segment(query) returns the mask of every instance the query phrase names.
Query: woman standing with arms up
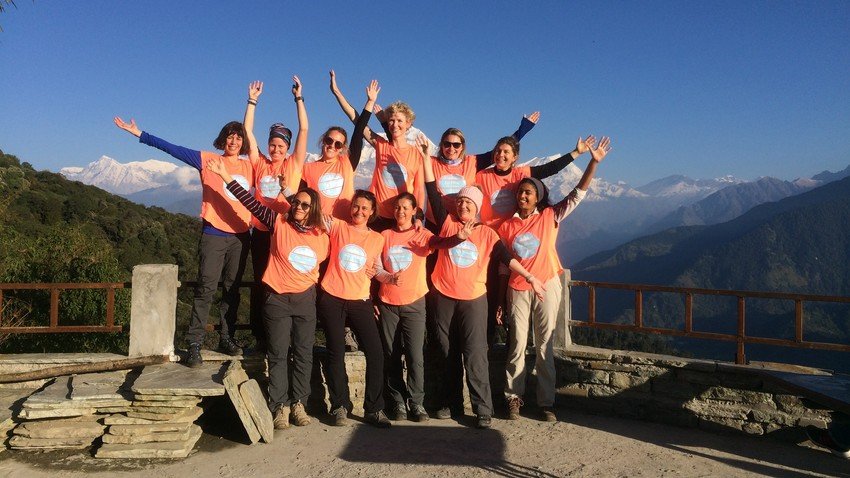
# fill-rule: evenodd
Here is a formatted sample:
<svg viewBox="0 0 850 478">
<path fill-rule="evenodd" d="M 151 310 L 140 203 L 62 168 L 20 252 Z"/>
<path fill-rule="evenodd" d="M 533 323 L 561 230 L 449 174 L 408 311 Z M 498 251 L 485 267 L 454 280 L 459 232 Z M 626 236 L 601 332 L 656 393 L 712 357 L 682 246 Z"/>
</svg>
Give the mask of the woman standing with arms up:
<svg viewBox="0 0 850 478">
<path fill-rule="evenodd" d="M 206 332 L 206 324 L 213 296 L 220 280 L 223 285 L 222 301 L 220 307 L 221 323 L 219 350 L 230 355 L 239 355 L 243 351 L 234 339 L 237 310 L 240 300 L 238 284 L 241 280 L 249 248 L 249 223 L 251 214 L 226 188 L 220 177 L 208 170 L 208 164 L 214 160 L 220 160 L 234 179 L 245 188 L 249 188 L 253 181 L 253 169 L 247 157 L 240 157 L 248 152 L 249 148 L 243 124 L 232 120 L 224 126 L 212 144 L 223 153 L 193 150 L 175 145 L 140 130 L 133 119 L 128 124 L 119 117 L 115 117 L 114 122 L 118 127 L 139 138 L 139 142 L 159 149 L 193 167 L 199 171 L 202 185 L 202 199 L 201 216 L 203 220 L 202 234 L 199 245 L 199 267 L 189 328 L 185 335 L 189 352 L 186 364 L 190 367 L 197 367 L 203 364 L 200 351 Z"/>
<path fill-rule="evenodd" d="M 288 189 L 286 176 L 279 176 L 279 193 L 270 207 L 262 204 L 235 181 L 221 161 L 212 161 L 208 168 L 219 175 L 227 185 L 228 190 L 270 231 L 271 237 L 269 260 L 262 279 L 265 290 L 263 317 L 266 332 L 269 384 L 269 407 L 273 414 L 275 429 L 289 428 L 290 421 L 298 426 L 307 426 L 311 421 L 303 405 L 310 394 L 310 379 L 312 371 L 316 324 L 316 302 L 319 265 L 328 255 L 329 240 L 323 226 L 318 194 L 312 189 L 303 189 L 293 196 L 290 203 L 285 200 L 285 193 Z M 288 365 L 290 348 L 292 353 L 292 370 Z M 291 384 L 289 378 L 290 371 L 292 376 Z"/>
<path fill-rule="evenodd" d="M 449 249 L 439 251 L 437 263 L 432 276 L 434 313 L 441 356 L 445 370 L 439 397 L 442 407 L 437 413 L 437 418 L 451 418 L 453 409 L 463 404 L 459 395 L 462 376 L 461 366 L 465 367 L 470 397 L 477 418 L 476 427 L 490 428 L 493 409 L 489 377 L 488 347 L 486 332 L 487 306 L 485 280 L 487 268 L 491 259 L 506 265 L 528 281 L 539 298 L 545 293 L 542 282 L 529 273 L 509 252 L 500 241 L 495 231 L 476 220 L 483 197 L 481 191 L 476 186 L 467 186 L 457 193 L 455 215 L 448 215 L 437 192 L 426 144 L 421 142 L 423 169 L 429 201 L 437 221 L 442 227 L 440 235 L 446 238 L 454 235 L 471 223 L 472 232 L 464 242 Z"/>
<path fill-rule="evenodd" d="M 259 98 L 263 91 L 263 82 L 253 81 L 248 87 L 248 102 L 245 113 L 244 121 L 249 147 L 249 157 L 254 168 L 254 185 L 255 197 L 262 205 L 270 208 L 282 189 L 278 179 L 280 175 L 287 179 L 287 187 L 292 191 L 297 191 L 301 179 L 302 171 L 307 151 L 308 122 L 300 79 L 294 75 L 292 92 L 296 106 L 299 127 L 293 154 L 287 156 L 292 140 L 292 131 L 281 123 L 270 125 L 268 140 L 268 156 L 261 153 L 253 133 L 255 111 Z M 252 220 L 251 253 L 255 283 L 259 286 L 268 262 L 271 234 L 268 228 L 254 216 Z M 262 318 L 263 295 L 256 290 L 251 297 L 251 328 L 260 350 L 265 350 L 265 335 Z"/>
<path fill-rule="evenodd" d="M 546 421 L 557 421 L 554 411 L 555 385 L 555 368 L 553 352 L 553 338 L 562 291 L 561 280 L 559 274 L 563 270 L 556 249 L 556 242 L 559 225 L 578 205 L 585 196 L 598 165 L 610 150 L 610 139 L 604 136 L 597 147 L 590 149 L 591 159 L 577 186 L 561 202 L 549 207 L 547 188 L 540 180 L 532 177 L 522 179 L 519 183 L 516 196 L 519 211 L 500 226 L 499 234 L 503 242 L 526 269 L 544 281 L 546 291 L 544 298 L 538 298 L 521 276 L 511 272 L 509 283 L 510 313 L 507 317 L 510 324 L 506 370 L 506 387 L 505 392 L 510 420 L 519 419 L 526 379 L 525 351 L 528 343 L 529 318 L 534 331 L 535 363 L 537 382 L 536 396 L 542 419 Z"/>
<path fill-rule="evenodd" d="M 421 164 L 417 148 L 407 142 L 406 136 L 415 119 L 415 112 L 405 103 L 398 101 L 389 105 L 383 112 L 387 120 L 388 140 L 374 133 L 366 126 L 364 130 L 364 137 L 375 149 L 376 161 L 369 190 L 374 193 L 378 202 L 378 215 L 372 226 L 376 231 L 382 231 L 394 226 L 393 212 L 396 196 L 403 192 L 411 192 L 421 204 L 425 199 L 420 170 Z M 336 86 L 335 73 L 331 71 L 331 89 L 341 106 L 347 104 Z M 377 88 L 377 83 L 374 79 L 369 86 Z"/>
</svg>

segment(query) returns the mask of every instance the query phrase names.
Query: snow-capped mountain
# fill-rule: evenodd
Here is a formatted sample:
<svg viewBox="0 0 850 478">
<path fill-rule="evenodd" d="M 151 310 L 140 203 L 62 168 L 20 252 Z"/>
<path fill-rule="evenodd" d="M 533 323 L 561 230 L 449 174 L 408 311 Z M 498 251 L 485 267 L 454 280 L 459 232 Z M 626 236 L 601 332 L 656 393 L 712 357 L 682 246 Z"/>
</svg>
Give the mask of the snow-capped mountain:
<svg viewBox="0 0 850 478">
<path fill-rule="evenodd" d="M 121 163 L 107 156 L 103 156 L 85 167 L 69 167 L 63 168 L 58 172 L 68 179 L 82 182 L 86 184 L 93 185 L 115 194 L 124 195 L 132 194 L 140 191 L 169 186 L 176 186 L 178 190 L 199 193 L 201 189 L 198 171 L 188 166 L 178 166 L 172 163 L 152 159 L 140 162 Z"/>
<path fill-rule="evenodd" d="M 728 186 L 742 183 L 746 181 L 728 175 L 723 177 L 711 179 L 699 179 L 695 180 L 681 175 L 672 175 L 651 182 L 635 189 L 650 196 L 659 197 L 669 197 L 673 196 L 684 197 L 690 196 L 703 198 L 715 192 Z"/>
</svg>

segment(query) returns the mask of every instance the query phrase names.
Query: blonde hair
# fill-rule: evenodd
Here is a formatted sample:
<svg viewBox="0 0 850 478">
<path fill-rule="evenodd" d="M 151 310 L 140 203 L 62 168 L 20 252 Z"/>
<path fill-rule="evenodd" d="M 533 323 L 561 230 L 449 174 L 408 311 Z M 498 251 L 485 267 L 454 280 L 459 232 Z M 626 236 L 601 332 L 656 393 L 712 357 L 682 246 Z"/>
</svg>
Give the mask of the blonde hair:
<svg viewBox="0 0 850 478">
<path fill-rule="evenodd" d="M 411 107 L 407 104 L 400 101 L 396 101 L 386 107 L 385 110 L 387 117 L 391 116 L 395 113 L 401 113 L 407 117 L 411 124 L 415 121 L 415 114 Z"/>
</svg>

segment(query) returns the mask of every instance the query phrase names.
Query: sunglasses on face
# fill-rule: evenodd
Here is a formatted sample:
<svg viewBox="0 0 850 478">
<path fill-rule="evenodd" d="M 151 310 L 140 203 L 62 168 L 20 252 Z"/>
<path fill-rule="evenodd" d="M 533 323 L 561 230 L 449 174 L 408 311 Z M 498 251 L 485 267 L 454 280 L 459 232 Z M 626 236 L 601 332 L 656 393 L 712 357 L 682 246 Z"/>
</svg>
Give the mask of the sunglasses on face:
<svg viewBox="0 0 850 478">
<path fill-rule="evenodd" d="M 338 150 L 343 148 L 344 147 L 344 143 L 337 141 L 333 140 L 331 137 L 327 136 L 322 139 L 324 145 Z"/>
<path fill-rule="evenodd" d="M 311 207 L 311 203 L 305 202 L 303 202 L 297 199 L 293 199 L 291 203 L 292 208 L 299 208 L 303 210 L 304 211 L 309 211 L 310 207 Z"/>
<path fill-rule="evenodd" d="M 454 142 L 444 141 L 443 140 L 442 145 L 444 148 L 448 148 L 452 147 L 456 149 L 461 149 L 461 148 L 463 144 L 460 142 Z"/>
</svg>

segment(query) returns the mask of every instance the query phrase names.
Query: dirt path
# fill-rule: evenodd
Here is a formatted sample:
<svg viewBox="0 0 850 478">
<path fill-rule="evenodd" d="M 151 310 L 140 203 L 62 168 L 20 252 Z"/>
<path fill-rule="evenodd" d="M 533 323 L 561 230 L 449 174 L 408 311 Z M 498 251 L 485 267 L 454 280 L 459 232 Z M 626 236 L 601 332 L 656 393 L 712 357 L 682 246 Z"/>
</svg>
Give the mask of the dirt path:
<svg viewBox="0 0 850 478">
<path fill-rule="evenodd" d="M 549 424 L 528 417 L 516 422 L 495 419 L 492 430 L 470 429 L 471 423 L 432 420 L 427 423 L 397 422 L 391 430 L 379 430 L 361 423 L 340 428 L 316 421 L 308 427 L 277 431 L 273 444 L 243 445 L 243 434 L 227 411 L 219 408 L 219 413 L 204 414 L 212 421 L 204 424 L 206 432 L 193 455 L 182 461 L 152 460 L 101 460 L 92 458 L 88 452 L 0 453 L 0 476 L 17 478 L 102 476 L 203 477 L 252 477 L 275 476 L 310 477 L 394 477 L 444 476 L 459 477 L 500 476 L 506 477 L 617 476 L 746 476 L 751 475 L 788 476 L 850 476 L 850 462 L 808 447 L 755 438 L 719 435 L 696 430 L 561 410 L 559 416 L 560 422 Z"/>
</svg>

